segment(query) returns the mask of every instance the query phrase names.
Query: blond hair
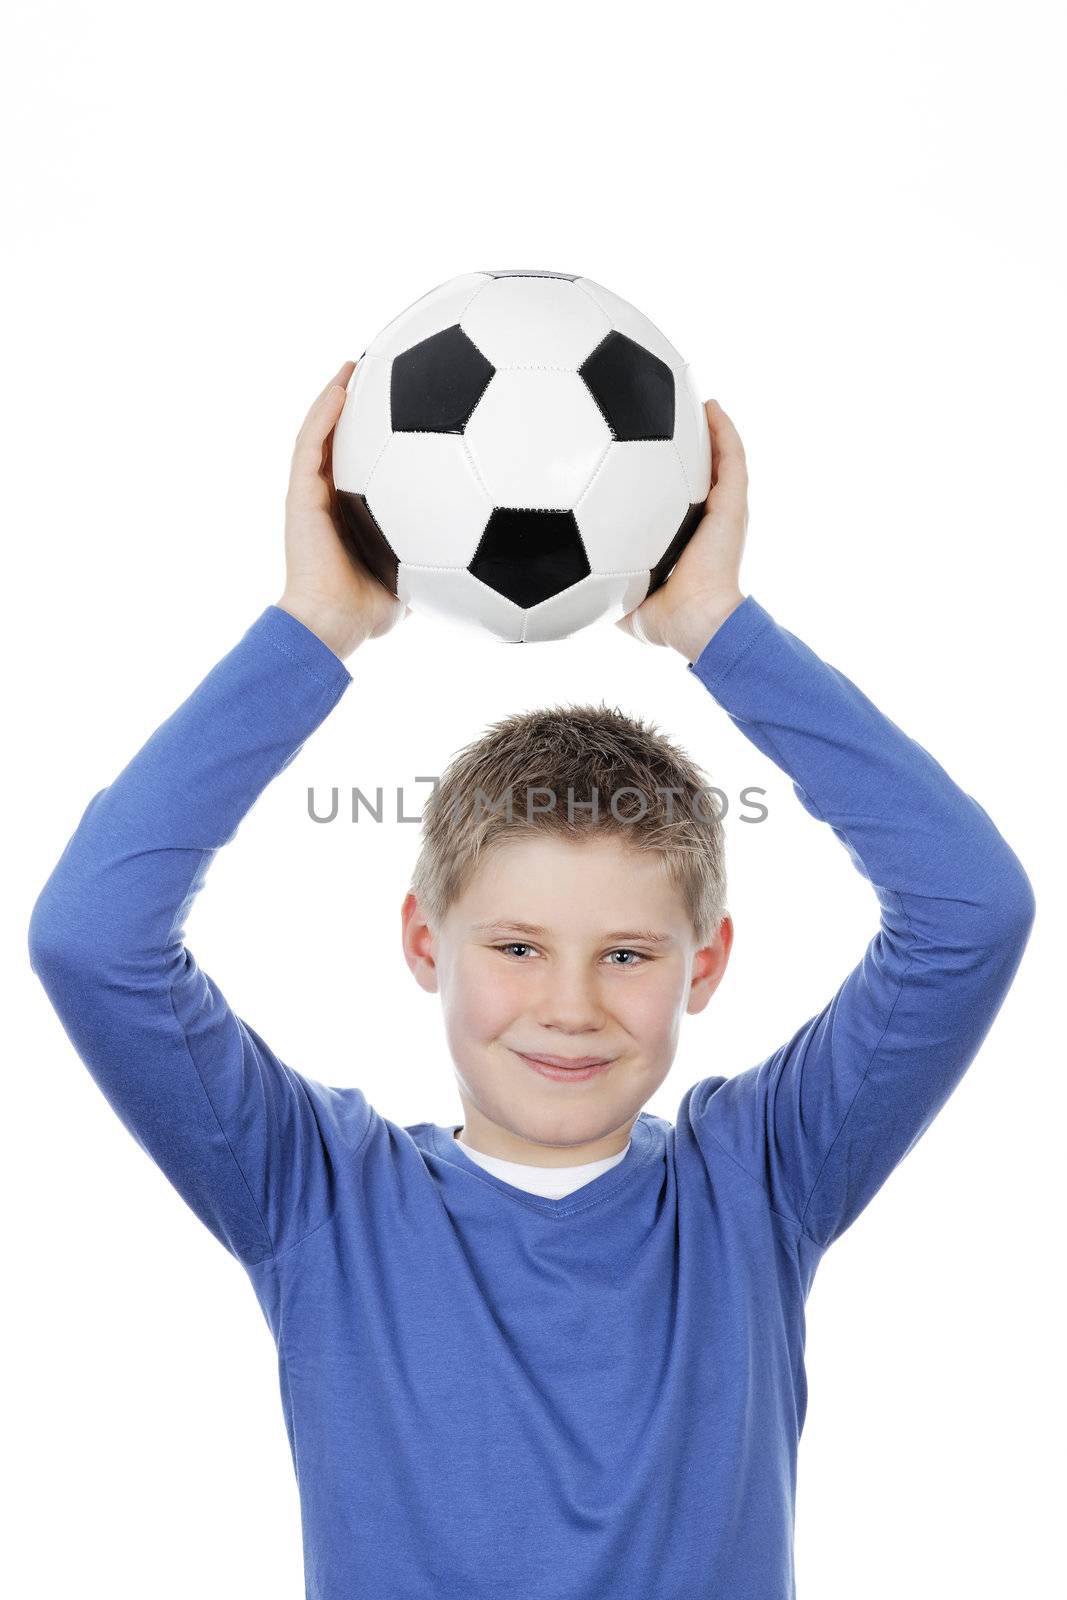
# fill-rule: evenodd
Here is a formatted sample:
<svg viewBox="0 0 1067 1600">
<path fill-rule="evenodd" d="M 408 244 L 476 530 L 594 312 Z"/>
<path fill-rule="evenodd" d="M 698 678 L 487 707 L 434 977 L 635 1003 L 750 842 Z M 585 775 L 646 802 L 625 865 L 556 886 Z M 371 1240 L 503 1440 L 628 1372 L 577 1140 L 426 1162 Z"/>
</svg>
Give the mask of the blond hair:
<svg viewBox="0 0 1067 1600">
<path fill-rule="evenodd" d="M 495 723 L 452 758 L 423 808 L 421 844 L 411 883 L 428 921 L 437 925 L 465 889 L 484 854 L 506 839 L 548 834 L 572 840 L 611 833 L 635 849 L 659 853 L 667 878 L 683 898 L 699 946 L 711 942 L 726 911 L 725 847 L 721 814 L 703 775 L 687 755 L 649 723 L 602 704 L 551 707 L 513 714 Z"/>
</svg>

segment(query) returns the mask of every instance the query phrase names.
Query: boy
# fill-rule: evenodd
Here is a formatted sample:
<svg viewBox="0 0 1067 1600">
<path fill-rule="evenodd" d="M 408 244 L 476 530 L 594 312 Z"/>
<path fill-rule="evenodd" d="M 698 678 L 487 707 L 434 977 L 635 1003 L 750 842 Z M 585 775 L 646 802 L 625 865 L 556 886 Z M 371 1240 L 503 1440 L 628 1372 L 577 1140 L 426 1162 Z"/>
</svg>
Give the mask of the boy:
<svg viewBox="0 0 1067 1600">
<path fill-rule="evenodd" d="M 299 1484 L 308 1595 L 318 1600 L 489 1600 L 785 1600 L 795 1594 L 792 1553 L 796 1452 L 805 1412 L 804 1303 L 818 1263 L 924 1131 L 976 1054 L 1015 974 L 1034 918 L 1033 892 L 1021 865 L 981 807 L 856 689 L 738 588 L 748 502 L 744 449 L 725 412 L 707 402 L 715 474 L 705 517 L 667 583 L 619 625 L 641 641 L 672 648 L 751 740 L 792 777 L 800 803 L 833 830 L 877 892 L 881 928 L 832 1000 L 762 1065 L 692 1085 L 673 1124 L 640 1109 L 670 1069 L 682 1017 L 707 1005 L 730 957 L 720 822 L 698 799 L 701 775 L 678 750 L 621 714 L 580 707 L 507 719 L 456 760 L 428 808 L 422 853 L 403 911 L 404 954 L 421 986 L 440 993 L 464 1111 L 462 1126 L 394 1126 L 356 1089 L 325 1088 L 289 1067 L 238 1017 L 183 943 L 183 923 L 216 852 L 353 681 L 342 660 L 404 618 L 405 607 L 347 560 L 337 537 L 326 466 L 351 362 L 311 408 L 297 441 L 287 502 L 285 591 L 87 810 L 33 910 L 30 956 L 73 1044 L 127 1127 L 248 1274 L 279 1347 L 283 1410 Z M 486 807 L 514 782 L 561 788 L 557 807 Z"/>
</svg>

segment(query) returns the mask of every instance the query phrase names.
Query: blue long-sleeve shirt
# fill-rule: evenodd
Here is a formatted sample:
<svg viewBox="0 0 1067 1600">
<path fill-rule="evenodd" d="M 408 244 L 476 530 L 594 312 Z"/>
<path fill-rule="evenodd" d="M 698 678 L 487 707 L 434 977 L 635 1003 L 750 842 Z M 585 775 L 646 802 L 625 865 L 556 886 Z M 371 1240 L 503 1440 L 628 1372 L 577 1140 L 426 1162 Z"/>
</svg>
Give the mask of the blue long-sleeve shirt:
<svg viewBox="0 0 1067 1600">
<path fill-rule="evenodd" d="M 352 679 L 342 661 L 290 614 L 270 605 L 108 787 L 95 794 L 35 905 L 30 928 L 30 958 L 76 1050 L 128 1129 L 248 1275 L 278 1346 L 282 1406 L 300 1491 L 307 1594 L 313 1600 L 701 1600 L 790 1600 L 795 1594 L 792 1546 L 797 1448 L 805 1413 L 804 1304 L 818 1263 L 932 1121 L 978 1050 L 1016 972 L 1035 913 L 1028 876 L 983 809 L 853 685 L 748 596 L 688 667 L 749 739 L 791 777 L 800 803 L 833 830 L 878 896 L 880 928 L 831 1001 L 767 1059 L 732 1077 L 709 1076 L 685 1091 L 675 1124 L 642 1111 L 623 1159 L 562 1199 L 517 1188 L 466 1156 L 447 1126 L 392 1124 L 355 1087 L 325 1087 L 283 1062 L 228 1003 L 184 942 L 184 924 L 213 859 L 265 788 L 333 709 Z"/>
</svg>

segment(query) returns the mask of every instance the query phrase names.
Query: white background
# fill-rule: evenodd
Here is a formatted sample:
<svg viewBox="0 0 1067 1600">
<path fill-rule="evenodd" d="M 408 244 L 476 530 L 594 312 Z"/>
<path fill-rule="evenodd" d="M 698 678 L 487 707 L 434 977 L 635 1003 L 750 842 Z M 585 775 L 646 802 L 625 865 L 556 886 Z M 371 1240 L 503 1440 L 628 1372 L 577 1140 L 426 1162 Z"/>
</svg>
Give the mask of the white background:
<svg viewBox="0 0 1067 1600">
<path fill-rule="evenodd" d="M 281 591 L 283 503 L 295 430 L 322 384 L 414 298 L 469 269 L 539 268 L 590 275 L 648 313 L 736 421 L 749 454 L 751 519 L 742 588 L 860 686 L 987 808 L 1032 877 L 1039 918 L 1018 978 L 979 1056 L 939 1119 L 821 1266 L 808 1305 L 809 1414 L 800 1447 L 796 1545 L 799 1600 L 1043 1594 L 1061 1578 L 1063 1167 L 1061 786 L 1064 488 L 1063 68 L 1052 5 L 909 4 L 315 6 L 14 4 L 8 11 L 1 102 L 9 285 L 4 302 L 6 821 L 3 1204 L 8 1236 L 4 1421 L 12 1594 L 287 1599 L 303 1593 L 299 1512 L 270 1335 L 246 1278 L 130 1139 L 77 1059 L 27 962 L 31 906 L 85 806 Z M 659 722 L 732 797 L 750 782 L 768 788 L 766 824 L 726 822 L 736 951 L 709 1010 L 688 1022 L 672 1073 L 647 1110 L 672 1119 L 690 1083 L 758 1062 L 829 998 L 877 928 L 877 901 L 837 843 L 671 653 L 640 645 L 605 623 L 564 642 L 510 651 L 416 617 L 349 660 L 354 686 L 222 853 L 190 921 L 187 943 L 236 1008 L 290 1064 L 325 1083 L 357 1084 L 394 1123 L 462 1120 L 435 999 L 417 988 L 401 957 L 399 908 L 417 846 L 417 825 L 309 822 L 307 787 L 405 785 L 410 814 L 454 750 L 516 708 L 601 698 Z"/>
</svg>

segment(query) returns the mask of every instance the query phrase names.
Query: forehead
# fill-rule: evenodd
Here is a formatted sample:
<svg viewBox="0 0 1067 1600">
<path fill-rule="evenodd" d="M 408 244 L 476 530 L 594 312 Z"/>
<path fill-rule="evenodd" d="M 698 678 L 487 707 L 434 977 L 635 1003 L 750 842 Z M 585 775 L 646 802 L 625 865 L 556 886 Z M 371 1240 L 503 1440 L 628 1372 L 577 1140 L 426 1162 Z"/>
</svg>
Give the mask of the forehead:
<svg viewBox="0 0 1067 1600">
<path fill-rule="evenodd" d="M 656 852 L 637 850 L 616 834 L 606 833 L 570 840 L 549 834 L 497 839 L 476 868 L 464 893 L 452 908 L 464 922 L 511 919 L 555 929 L 598 927 L 625 928 L 657 925 L 673 933 L 686 924 L 687 914 L 683 899 L 667 877 L 663 857 Z"/>
</svg>

